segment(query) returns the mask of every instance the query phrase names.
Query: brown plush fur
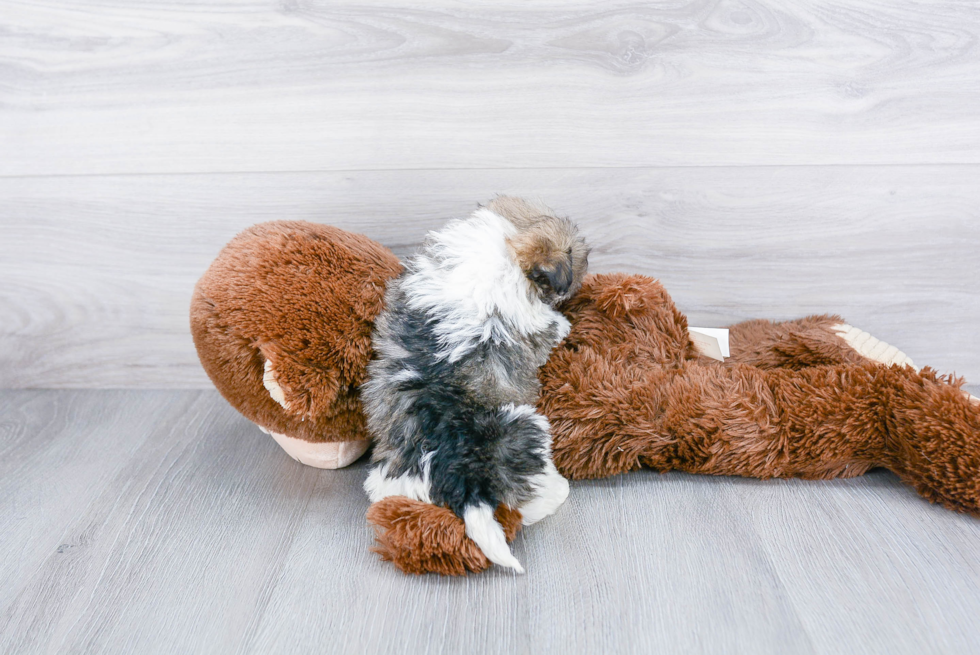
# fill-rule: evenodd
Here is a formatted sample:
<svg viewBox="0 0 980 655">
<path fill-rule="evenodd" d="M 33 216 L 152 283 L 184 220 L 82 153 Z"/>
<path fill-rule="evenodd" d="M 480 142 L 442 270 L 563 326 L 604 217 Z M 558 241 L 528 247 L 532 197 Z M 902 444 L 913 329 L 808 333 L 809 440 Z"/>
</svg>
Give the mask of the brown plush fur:
<svg viewBox="0 0 980 655">
<path fill-rule="evenodd" d="M 692 355 L 683 319 L 658 281 L 638 276 L 592 275 L 566 309 L 574 328 L 540 373 L 543 385 L 540 408 L 550 419 L 554 433 L 554 459 L 559 471 L 571 479 L 602 477 L 644 467 L 722 475 L 821 478 L 857 476 L 876 466 L 889 468 L 926 497 L 953 509 L 978 513 L 980 506 L 980 411 L 959 388 L 963 381 L 938 377 L 933 371 L 881 365 L 859 356 L 829 329 L 837 317 L 815 317 L 779 324 L 756 321 L 732 327 L 732 359 L 718 366 Z"/>
<path fill-rule="evenodd" d="M 402 271 L 398 259 L 387 249 L 367 238 L 325 225 L 286 221 L 261 224 L 242 232 L 225 247 L 195 287 L 190 314 L 192 335 L 204 368 L 221 394 L 247 418 L 270 431 L 309 441 L 341 441 L 369 439 L 357 390 L 364 378 L 366 366 L 372 354 L 370 339 L 373 318 L 381 311 L 386 281 Z M 264 361 L 271 361 L 291 411 L 286 411 L 263 386 Z"/>
<path fill-rule="evenodd" d="M 848 346 L 833 332 L 832 327 L 845 322 L 840 316 L 822 315 L 778 323 L 762 319 L 751 320 L 730 327 L 730 344 L 734 346 L 730 358 L 724 363 L 729 366 L 739 363 L 764 369 L 782 368 L 797 369 L 813 366 L 838 364 L 843 363 L 859 364 L 868 361 L 852 348 Z M 705 358 L 702 363 L 717 364 L 716 360 Z"/>
<path fill-rule="evenodd" d="M 589 275 L 579 293 L 563 307 L 573 329 L 540 372 L 542 392 L 538 406 L 553 425 L 555 464 L 569 478 L 599 478 L 645 467 L 719 475 L 820 478 L 857 476 L 874 467 L 887 467 L 927 498 L 955 510 L 980 514 L 980 405 L 972 404 L 960 389 L 963 381 L 905 367 L 880 365 L 862 357 L 830 329 L 841 318 L 822 315 L 788 322 L 751 321 L 731 327 L 731 358 L 723 364 L 700 356 L 688 336 L 686 320 L 659 282 L 641 275 Z M 254 228 L 231 243 L 201 282 L 194 297 L 192 324 L 202 361 L 223 394 L 249 418 L 274 430 L 277 424 L 309 439 L 358 439 L 366 437 L 355 391 L 369 356 L 369 324 L 380 308 L 383 283 L 400 269 L 390 252 L 366 239 L 321 226 L 278 223 Z M 372 506 L 367 518 L 376 528 L 379 554 L 406 572 L 456 574 L 482 570 L 489 564 L 465 534 L 462 522 L 446 509 L 393 497 Z M 263 356 L 288 363 L 288 385 L 308 422 L 286 415 L 262 387 Z M 505 511 L 502 519 L 512 539 L 520 518 Z"/>
<path fill-rule="evenodd" d="M 436 573 L 447 575 L 464 575 L 468 572 L 480 572 L 490 567 L 490 562 L 476 544 L 465 535 L 465 528 L 461 520 L 449 509 L 401 497 L 392 496 L 375 503 L 368 509 L 367 520 L 375 527 L 376 545 L 372 550 L 380 555 L 384 560 L 393 562 L 402 572 L 415 574 Z M 521 512 L 499 505 L 494 516 L 501 525 L 508 541 L 513 541 L 521 525 Z"/>
</svg>

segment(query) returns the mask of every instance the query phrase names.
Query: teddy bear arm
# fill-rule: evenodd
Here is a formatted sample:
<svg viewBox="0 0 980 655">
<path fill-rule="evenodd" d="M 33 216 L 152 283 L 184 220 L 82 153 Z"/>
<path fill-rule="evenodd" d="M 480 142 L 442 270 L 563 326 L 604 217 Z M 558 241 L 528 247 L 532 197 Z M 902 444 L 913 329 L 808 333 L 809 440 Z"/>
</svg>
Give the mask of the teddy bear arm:
<svg viewBox="0 0 980 655">
<path fill-rule="evenodd" d="M 447 508 L 399 496 L 390 496 L 372 504 L 367 513 L 368 523 L 373 526 L 375 534 L 375 546 L 372 550 L 384 560 L 389 561 L 405 573 L 417 574 L 434 573 L 445 575 L 464 575 L 470 572 L 480 572 L 490 567 L 490 562 L 475 543 L 466 535 L 464 522 Z M 503 526 L 506 539 L 512 542 L 521 526 L 522 514 L 501 504 L 495 512 L 495 518 Z"/>
<path fill-rule="evenodd" d="M 798 371 L 769 371 L 747 366 L 717 367 L 692 364 L 681 369 L 650 370 L 625 384 L 620 376 L 612 384 L 590 373 L 591 380 L 576 379 L 575 388 L 545 395 L 541 406 L 554 428 L 554 462 L 562 474 L 573 479 L 605 477 L 645 467 L 662 471 L 679 470 L 693 473 L 755 477 L 831 477 L 862 473 L 882 460 L 880 440 L 876 441 L 873 433 L 834 433 L 832 438 L 825 438 L 836 428 L 832 424 L 839 419 L 830 406 L 814 409 L 801 401 L 803 379 Z M 592 360 L 588 370 L 599 372 L 614 370 Z M 818 433 L 807 429 L 817 421 L 823 421 L 825 430 Z"/>
</svg>

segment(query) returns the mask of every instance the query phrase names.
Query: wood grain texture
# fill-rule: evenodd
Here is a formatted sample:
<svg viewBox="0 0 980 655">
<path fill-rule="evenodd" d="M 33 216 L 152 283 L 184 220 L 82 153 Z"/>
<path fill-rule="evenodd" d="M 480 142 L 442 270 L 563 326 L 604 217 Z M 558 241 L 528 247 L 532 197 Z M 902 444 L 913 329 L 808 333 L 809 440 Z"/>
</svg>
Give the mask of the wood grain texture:
<svg viewBox="0 0 980 655">
<path fill-rule="evenodd" d="M 192 287 L 225 242 L 240 230 L 259 221 L 288 218 L 322 222 L 365 233 L 407 256 L 427 231 L 470 210 L 497 192 L 536 195 L 580 222 L 594 249 L 590 262 L 594 271 L 633 271 L 661 278 L 694 325 L 719 326 L 753 317 L 785 318 L 834 311 L 876 336 L 903 349 L 916 361 L 980 381 L 980 260 L 976 255 L 980 239 L 980 166 L 883 167 L 744 167 L 644 169 L 424 171 L 145 176 L 50 177 L 0 180 L 0 387 L 130 387 L 209 388 L 190 341 L 187 314 Z"/>
<path fill-rule="evenodd" d="M 334 0 L 201 2 L 107 0 L 84 4 L 68 0 L 8 0 L 4 6 L 0 44 L 0 175 L 318 170 L 706 165 L 980 163 L 980 7 L 972 0 L 807 0 L 799 1 L 678 0 L 642 5 L 630 0 L 526 3 L 401 2 L 383 5 Z"/>
<path fill-rule="evenodd" d="M 0 395 L 4 451 L 1 499 L 18 498 L 17 511 L 0 514 L 0 652 L 279 653 L 570 653 L 970 653 L 977 649 L 976 617 L 980 611 L 980 521 L 930 505 L 884 471 L 841 482 L 767 481 L 641 472 L 603 480 L 573 483 L 570 499 L 557 515 L 522 532 L 514 548 L 529 572 L 521 578 L 496 570 L 463 579 L 404 576 L 369 552 L 363 463 L 341 471 L 320 471 L 297 465 L 211 391 L 2 391 Z M 65 480 L 63 490 L 45 481 Z"/>
<path fill-rule="evenodd" d="M 6 537 L 19 546 L 34 545 L 32 566 L 17 566 L 17 576 L 6 585 L 0 621 L 0 652 L 231 652 L 258 608 L 294 533 L 290 526 L 304 511 L 316 478 L 315 469 L 293 466 L 265 443 L 251 426 L 210 392 L 120 393 L 76 392 L 72 394 L 18 394 L 8 398 L 14 403 L 33 400 L 22 417 L 26 434 L 45 415 L 44 406 L 70 400 L 60 440 L 84 440 L 86 449 L 101 449 L 108 458 L 90 461 L 25 461 L 19 465 L 26 476 L 59 478 L 68 473 L 101 484 L 83 499 L 66 500 L 53 494 L 21 509 L 26 518 Z M 155 422 L 135 428 L 106 424 L 105 417 L 144 421 L 155 413 Z M 72 503 L 74 511 L 55 522 L 47 517 L 50 507 Z M 111 466 L 120 446 L 129 451 L 121 466 Z M 49 447 L 41 434 L 23 447 Z M 11 483 L 16 491 L 30 490 L 32 482 Z M 265 467 L 265 475 L 241 475 Z M 3 568 L 21 563 L 6 561 Z"/>
</svg>

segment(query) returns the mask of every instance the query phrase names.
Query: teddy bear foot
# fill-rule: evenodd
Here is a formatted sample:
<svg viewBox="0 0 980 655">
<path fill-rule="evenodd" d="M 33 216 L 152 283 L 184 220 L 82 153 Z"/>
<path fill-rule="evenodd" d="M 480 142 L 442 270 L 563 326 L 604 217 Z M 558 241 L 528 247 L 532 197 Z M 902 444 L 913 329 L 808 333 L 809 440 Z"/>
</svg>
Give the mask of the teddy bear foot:
<svg viewBox="0 0 980 655">
<path fill-rule="evenodd" d="M 866 358 L 887 365 L 897 364 L 901 366 L 910 366 L 916 371 L 920 370 L 907 355 L 897 348 L 877 339 L 868 333 L 845 323 L 832 326 L 832 330 L 859 354 Z M 964 391 L 972 404 L 980 404 L 980 399 Z"/>
<path fill-rule="evenodd" d="M 897 348 L 877 339 L 868 333 L 845 323 L 833 325 L 832 330 L 840 337 L 853 349 L 865 358 L 887 365 L 896 364 L 902 366 L 909 366 L 916 370 L 919 370 L 908 356 Z"/>
<path fill-rule="evenodd" d="M 357 460 L 366 452 L 370 445 L 370 440 L 364 440 L 333 442 L 312 442 L 276 433 L 259 426 L 262 431 L 272 436 L 284 451 L 293 459 L 303 464 L 317 468 L 326 469 L 338 469 L 348 466 Z"/>
</svg>

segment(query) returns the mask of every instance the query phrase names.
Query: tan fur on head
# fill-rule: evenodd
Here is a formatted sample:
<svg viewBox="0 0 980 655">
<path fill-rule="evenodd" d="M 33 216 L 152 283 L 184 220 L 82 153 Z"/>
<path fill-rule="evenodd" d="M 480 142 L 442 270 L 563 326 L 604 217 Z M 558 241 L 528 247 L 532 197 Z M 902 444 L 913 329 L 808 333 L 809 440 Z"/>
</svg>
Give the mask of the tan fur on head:
<svg viewBox="0 0 980 655">
<path fill-rule="evenodd" d="M 580 288 L 588 267 L 589 250 L 583 238 L 579 236 L 577 226 L 568 218 L 556 216 L 549 207 L 519 198 L 500 196 L 489 202 L 487 208 L 506 219 L 518 228 L 518 233 L 508 240 L 508 245 L 516 260 L 543 301 L 553 306 L 560 304 L 572 296 Z"/>
</svg>

